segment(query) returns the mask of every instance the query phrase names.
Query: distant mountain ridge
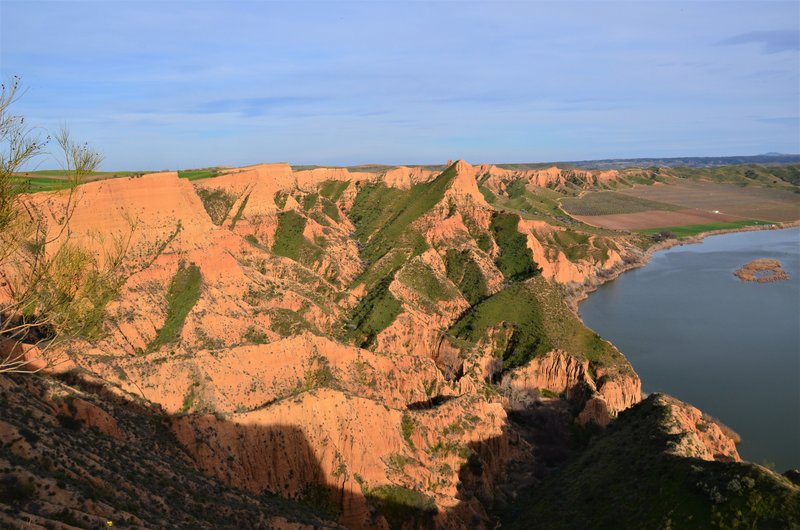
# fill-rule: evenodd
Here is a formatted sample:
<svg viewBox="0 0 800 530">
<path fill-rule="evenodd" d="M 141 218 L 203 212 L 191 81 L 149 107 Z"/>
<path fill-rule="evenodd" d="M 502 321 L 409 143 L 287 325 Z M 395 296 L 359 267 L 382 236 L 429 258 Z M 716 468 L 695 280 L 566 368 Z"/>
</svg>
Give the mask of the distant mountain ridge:
<svg viewBox="0 0 800 530">
<path fill-rule="evenodd" d="M 772 165 L 795 164 L 800 163 L 800 154 L 769 153 L 745 156 L 691 157 L 649 158 L 615 159 L 587 160 L 581 161 L 563 162 L 584 169 L 620 169 L 630 167 L 650 167 L 654 166 L 663 167 L 715 167 L 729 165 L 758 164 L 763 165 Z"/>
</svg>

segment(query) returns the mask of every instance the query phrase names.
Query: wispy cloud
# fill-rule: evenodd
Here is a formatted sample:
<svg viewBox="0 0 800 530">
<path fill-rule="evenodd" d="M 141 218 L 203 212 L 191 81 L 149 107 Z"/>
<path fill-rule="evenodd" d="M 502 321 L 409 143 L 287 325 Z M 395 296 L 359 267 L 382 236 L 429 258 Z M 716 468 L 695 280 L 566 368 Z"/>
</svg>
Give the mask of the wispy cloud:
<svg viewBox="0 0 800 530">
<path fill-rule="evenodd" d="M 758 120 L 764 123 L 780 125 L 788 126 L 794 128 L 800 128 L 800 116 L 787 116 L 783 117 L 763 117 Z"/>
<path fill-rule="evenodd" d="M 210 101 L 202 104 L 193 109 L 193 113 L 207 114 L 237 113 L 243 117 L 253 117 L 262 116 L 278 110 L 286 110 L 326 101 L 328 98 L 320 97 L 286 96 L 273 96 L 271 97 L 225 99 Z"/>
<path fill-rule="evenodd" d="M 800 31 L 790 29 L 788 30 L 773 30 L 755 31 L 739 34 L 719 41 L 718 44 L 725 45 L 757 44 L 762 46 L 762 52 L 768 54 L 789 51 L 795 51 L 800 50 Z"/>
</svg>

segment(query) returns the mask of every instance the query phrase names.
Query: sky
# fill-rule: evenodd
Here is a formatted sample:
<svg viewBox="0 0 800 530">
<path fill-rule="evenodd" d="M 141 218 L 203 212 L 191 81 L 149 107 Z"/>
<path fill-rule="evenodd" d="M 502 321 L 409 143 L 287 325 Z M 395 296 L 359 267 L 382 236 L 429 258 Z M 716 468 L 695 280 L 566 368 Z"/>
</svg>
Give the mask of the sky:
<svg viewBox="0 0 800 530">
<path fill-rule="evenodd" d="M 104 170 L 157 170 L 277 162 L 326 165 L 443 163 L 450 159 L 499 163 L 563 161 L 610 158 L 747 155 L 769 152 L 800 153 L 800 2 L 655 2 L 507 2 L 493 1 L 415 2 L 407 1 L 335 2 L 140 1 L 50 2 L 0 0 L 0 76 L 20 76 L 27 91 L 13 109 L 30 123 L 51 131 L 66 123 L 76 139 L 85 140 L 105 155 Z"/>
</svg>

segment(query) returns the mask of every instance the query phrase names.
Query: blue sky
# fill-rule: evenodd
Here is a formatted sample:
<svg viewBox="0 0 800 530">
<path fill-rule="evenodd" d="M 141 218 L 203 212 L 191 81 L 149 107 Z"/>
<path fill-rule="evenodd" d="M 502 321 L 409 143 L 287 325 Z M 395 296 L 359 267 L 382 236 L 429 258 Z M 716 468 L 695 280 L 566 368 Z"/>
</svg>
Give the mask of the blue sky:
<svg viewBox="0 0 800 530">
<path fill-rule="evenodd" d="M 33 123 L 52 130 L 66 122 L 76 137 L 90 142 L 105 154 L 105 169 L 165 169 L 287 161 L 294 164 L 439 163 L 460 157 L 473 162 L 527 162 L 626 157 L 732 155 L 800 151 L 800 2 L 739 2 L 399 2 L 177 2 L 45 2 L 0 0 L 0 75 L 21 75 L 28 91 L 15 109 Z"/>
</svg>

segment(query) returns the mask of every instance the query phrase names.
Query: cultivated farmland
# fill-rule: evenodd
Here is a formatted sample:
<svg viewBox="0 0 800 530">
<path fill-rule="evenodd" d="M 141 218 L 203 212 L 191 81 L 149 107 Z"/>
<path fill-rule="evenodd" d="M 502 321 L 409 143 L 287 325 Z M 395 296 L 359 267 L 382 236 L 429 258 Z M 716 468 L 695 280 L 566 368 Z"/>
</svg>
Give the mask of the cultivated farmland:
<svg viewBox="0 0 800 530">
<path fill-rule="evenodd" d="M 569 214 L 581 216 L 595 216 L 632 213 L 650 211 L 673 211 L 682 209 L 681 206 L 614 192 L 589 192 L 580 197 L 563 199 L 561 203 L 563 209 Z"/>
<path fill-rule="evenodd" d="M 683 181 L 673 184 L 639 185 L 616 192 L 591 192 L 577 198 L 564 199 L 561 204 L 563 209 L 575 218 L 592 226 L 620 230 L 648 230 L 695 226 L 713 226 L 717 229 L 740 227 L 741 223 L 752 224 L 756 221 L 767 222 L 788 222 L 800 219 L 800 194 L 785 190 L 692 181 Z"/>
<path fill-rule="evenodd" d="M 785 222 L 800 219 L 800 194 L 792 191 L 757 187 L 743 187 L 734 185 L 703 182 L 685 181 L 677 184 L 648 186 L 635 186 L 619 193 L 638 198 L 674 204 L 686 208 L 694 208 L 711 212 L 715 211 L 740 218 L 756 219 L 777 222 Z"/>
</svg>

